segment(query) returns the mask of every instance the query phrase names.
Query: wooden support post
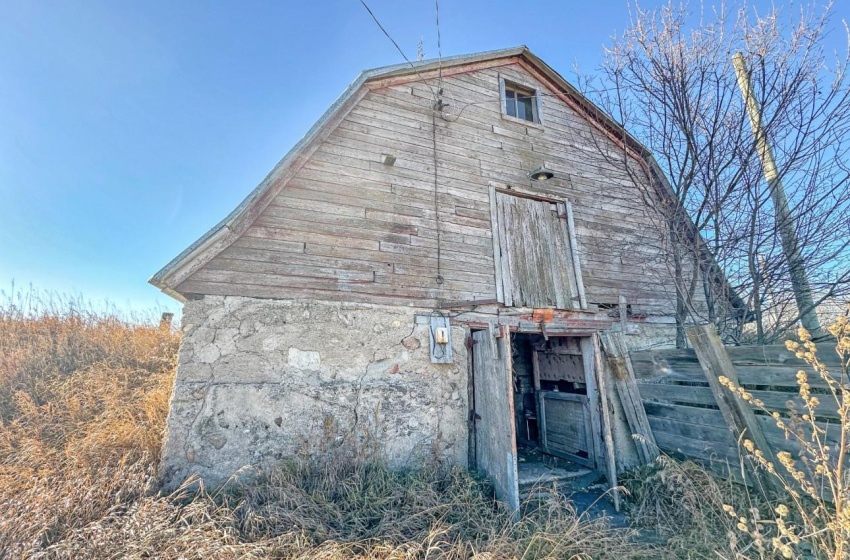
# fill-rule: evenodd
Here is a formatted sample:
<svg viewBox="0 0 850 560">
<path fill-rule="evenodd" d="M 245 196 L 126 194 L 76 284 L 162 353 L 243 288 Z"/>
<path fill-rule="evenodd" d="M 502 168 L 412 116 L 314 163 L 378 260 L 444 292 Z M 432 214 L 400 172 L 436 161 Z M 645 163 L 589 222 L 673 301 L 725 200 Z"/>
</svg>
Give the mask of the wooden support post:
<svg viewBox="0 0 850 560">
<path fill-rule="evenodd" d="M 714 325 L 709 324 L 687 328 L 687 336 L 695 351 L 702 369 L 721 412 L 737 440 L 748 439 L 763 453 L 765 459 L 778 466 L 776 459 L 750 406 L 729 389 L 720 383 L 719 377 L 724 376 L 738 386 L 738 376 Z M 760 481 L 764 489 L 778 489 L 776 479 L 756 466 L 753 461 L 745 461 L 754 481 Z"/>
<path fill-rule="evenodd" d="M 581 337 L 580 346 L 586 386 L 592 432 L 592 453 L 594 468 L 602 470 L 605 457 L 602 442 L 602 427 L 599 391 L 597 385 L 595 360 L 594 341 L 592 337 Z"/>
<path fill-rule="evenodd" d="M 602 414 L 602 426 L 606 452 L 607 476 L 611 487 L 612 497 L 616 511 L 619 512 L 620 510 L 615 453 L 611 423 L 610 409 L 607 396 L 604 362 L 601 346 L 598 335 L 593 335 L 594 357 L 594 366 L 601 404 Z"/>
<path fill-rule="evenodd" d="M 491 223 L 491 231 L 494 259 L 494 265 L 496 289 L 496 298 L 498 302 L 506 302 L 503 290 L 502 267 L 502 251 L 499 232 L 500 228 L 499 224 L 497 206 L 497 200 L 495 188 L 491 185 L 489 188 L 489 204 Z"/>
<path fill-rule="evenodd" d="M 587 309 L 587 303 L 580 262 L 580 253 L 575 230 L 572 206 L 568 201 L 565 205 L 570 246 L 579 299 L 579 305 L 581 309 Z"/>
<path fill-rule="evenodd" d="M 628 317 L 628 305 L 625 296 L 621 295 L 618 298 L 618 303 L 619 319 L 621 327 L 621 331 L 624 335 L 627 331 Z"/>
<path fill-rule="evenodd" d="M 612 372 L 609 378 L 612 379 L 623 407 L 629 427 L 633 435 L 639 459 L 644 465 L 653 461 L 659 456 L 658 448 L 644 408 L 623 334 L 610 332 L 601 334 L 601 339 L 607 360 L 608 371 Z"/>
<path fill-rule="evenodd" d="M 536 349 L 532 353 L 533 378 L 534 388 L 534 396 L 537 408 L 538 427 L 539 439 L 541 446 L 545 452 L 549 453 L 546 425 L 545 405 L 541 389 L 540 376 L 539 353 Z"/>
</svg>

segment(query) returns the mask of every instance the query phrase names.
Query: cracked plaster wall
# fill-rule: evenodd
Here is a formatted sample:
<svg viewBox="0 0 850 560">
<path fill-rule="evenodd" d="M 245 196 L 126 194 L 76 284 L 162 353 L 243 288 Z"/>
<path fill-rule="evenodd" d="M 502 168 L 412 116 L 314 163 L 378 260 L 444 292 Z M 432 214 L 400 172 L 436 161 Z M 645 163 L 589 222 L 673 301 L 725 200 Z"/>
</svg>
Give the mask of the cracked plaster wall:
<svg viewBox="0 0 850 560">
<path fill-rule="evenodd" d="M 174 487 L 195 471 L 210 485 L 217 485 L 245 466 L 263 466 L 284 458 L 305 454 L 321 454 L 344 447 L 379 456 L 397 469 L 435 458 L 465 467 L 467 460 L 467 354 L 464 328 L 452 327 L 454 364 L 430 364 L 427 324 L 415 326 L 413 308 L 340 303 L 268 300 L 240 297 L 209 296 L 185 304 L 183 314 L 183 339 L 167 425 L 161 470 L 166 487 Z"/>
</svg>

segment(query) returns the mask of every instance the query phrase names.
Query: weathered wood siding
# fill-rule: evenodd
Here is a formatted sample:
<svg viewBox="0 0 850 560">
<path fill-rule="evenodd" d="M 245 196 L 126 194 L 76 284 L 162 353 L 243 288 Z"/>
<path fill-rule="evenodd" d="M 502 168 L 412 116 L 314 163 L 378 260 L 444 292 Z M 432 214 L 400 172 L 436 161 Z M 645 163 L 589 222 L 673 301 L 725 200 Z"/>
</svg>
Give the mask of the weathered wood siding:
<svg viewBox="0 0 850 560">
<path fill-rule="evenodd" d="M 444 284 L 435 283 L 437 234 L 434 206 L 434 163 L 431 89 L 423 82 L 379 82 L 356 104 L 243 236 L 179 285 L 178 292 L 280 298 L 313 298 L 431 306 L 438 300 L 496 299 L 495 276 L 488 190 L 493 182 L 572 200 L 588 302 L 615 303 L 622 294 L 638 313 L 671 314 L 674 308 L 674 291 L 662 247 L 659 216 L 624 169 L 624 155 L 607 137 L 558 97 L 523 64 L 514 61 L 506 65 L 443 77 L 447 118 L 436 117 L 436 165 Z M 501 117 L 499 76 L 541 90 L 542 126 Z M 543 163 L 558 175 L 546 183 L 529 181 L 526 174 Z M 381 153 L 397 157 L 394 166 L 382 165 Z"/>
<path fill-rule="evenodd" d="M 682 455 L 705 463 L 723 476 L 736 476 L 740 470 L 738 444 L 721 412 L 694 349 L 634 351 L 630 356 L 647 416 L 659 448 L 666 453 Z M 808 380 L 814 392 L 826 391 L 826 382 L 782 345 L 731 347 L 726 349 L 742 386 L 769 409 L 780 413 L 786 422 L 791 422 L 789 418 L 807 412 L 799 395 L 798 370 L 808 371 Z M 759 413 L 756 417 L 769 444 L 774 451 L 787 450 L 798 456 L 800 446 L 796 441 L 787 439 L 772 417 Z M 820 395 L 821 404 L 817 409 L 818 424 L 824 431 L 826 440 L 836 449 L 838 419 L 837 404 L 827 395 Z M 818 357 L 831 372 L 840 371 L 840 362 L 832 344 L 818 344 Z M 804 423 L 797 427 L 805 432 L 807 428 Z"/>
</svg>

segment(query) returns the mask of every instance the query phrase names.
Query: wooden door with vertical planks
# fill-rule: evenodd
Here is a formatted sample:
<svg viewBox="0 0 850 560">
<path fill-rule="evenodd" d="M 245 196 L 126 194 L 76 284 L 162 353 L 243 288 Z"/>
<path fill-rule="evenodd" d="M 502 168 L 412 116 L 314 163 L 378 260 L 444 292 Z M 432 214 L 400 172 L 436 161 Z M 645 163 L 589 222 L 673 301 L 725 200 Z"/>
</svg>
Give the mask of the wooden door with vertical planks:
<svg viewBox="0 0 850 560">
<path fill-rule="evenodd" d="M 519 509 L 516 434 L 511 363 L 511 347 L 509 335 L 506 329 L 502 337 L 495 338 L 491 331 L 473 331 L 473 367 L 476 468 L 492 482 L 497 498 L 505 502 L 514 510 Z"/>
</svg>

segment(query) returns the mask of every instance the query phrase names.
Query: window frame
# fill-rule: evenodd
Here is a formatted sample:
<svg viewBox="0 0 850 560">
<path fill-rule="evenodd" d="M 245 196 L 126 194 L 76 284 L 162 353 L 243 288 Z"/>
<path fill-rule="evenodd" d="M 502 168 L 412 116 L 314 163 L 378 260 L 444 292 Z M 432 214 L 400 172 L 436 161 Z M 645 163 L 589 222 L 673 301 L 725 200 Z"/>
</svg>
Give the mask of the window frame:
<svg viewBox="0 0 850 560">
<path fill-rule="evenodd" d="M 500 74 L 499 82 L 501 114 L 502 118 L 515 122 L 532 125 L 543 126 L 543 121 L 541 97 L 540 89 L 535 87 L 529 86 L 513 80 L 506 78 Z M 522 94 L 532 94 L 532 120 L 509 115 L 507 111 L 507 90 Z"/>
</svg>

